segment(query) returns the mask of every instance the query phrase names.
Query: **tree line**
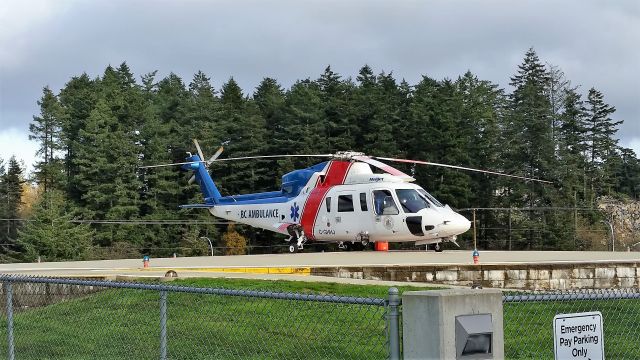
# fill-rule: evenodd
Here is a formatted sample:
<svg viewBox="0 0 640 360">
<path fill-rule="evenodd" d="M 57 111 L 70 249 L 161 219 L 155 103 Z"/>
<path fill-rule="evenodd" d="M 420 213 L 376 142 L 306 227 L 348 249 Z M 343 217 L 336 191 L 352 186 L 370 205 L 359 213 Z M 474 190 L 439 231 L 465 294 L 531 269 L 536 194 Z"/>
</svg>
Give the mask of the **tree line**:
<svg viewBox="0 0 640 360">
<path fill-rule="evenodd" d="M 2 257 L 31 260 L 39 256 L 48 260 L 137 256 L 144 253 L 166 256 L 181 247 L 185 255 L 206 253 L 206 244 L 198 239 L 204 235 L 221 244 L 220 229 L 213 225 L 180 227 L 88 224 L 70 222 L 79 219 L 106 220 L 209 219 L 204 211 L 178 210 L 178 205 L 202 201 L 197 186 L 187 186 L 188 174 L 175 167 L 146 170 L 139 166 L 184 161 L 186 151 L 195 152 L 190 139 L 197 138 L 209 157 L 222 144 L 228 157 L 275 154 L 309 154 L 353 150 L 373 155 L 417 159 L 498 171 L 553 181 L 552 186 L 442 168 L 398 165 L 441 201 L 455 208 L 530 207 L 593 208 L 602 195 L 638 199 L 640 195 L 640 162 L 633 151 L 619 146 L 616 133 L 622 121 L 615 118 L 615 107 L 606 103 L 603 93 L 592 87 L 586 92 L 571 83 L 557 66 L 544 64 L 531 48 L 511 78 L 511 92 L 468 71 L 456 79 L 435 79 L 424 75 L 415 85 L 395 78 L 392 73 L 375 73 L 367 64 L 361 68 L 355 79 L 342 77 L 328 66 L 317 79 L 298 80 L 287 90 L 274 78 L 264 78 L 252 93 L 246 94 L 232 77 L 217 90 L 205 73 L 198 71 L 188 85 L 175 73 L 158 80 L 156 71 L 143 75 L 138 82 L 126 63 L 116 67 L 108 66 L 100 77 L 92 78 L 85 73 L 71 78 L 57 94 L 46 86 L 38 103 L 41 112 L 30 123 L 30 138 L 40 146 L 33 179 L 42 193 L 26 223 L 8 222 L 2 234 Z M 297 159 L 215 163 L 209 168 L 223 195 L 271 190 L 279 185 L 280 176 L 291 170 L 313 164 L 313 160 Z M 524 227 L 549 229 L 545 236 L 523 233 L 518 248 L 585 248 L 579 238 L 563 229 L 578 223 L 591 226 L 600 220 L 596 211 L 557 215 L 526 213 L 509 220 Z M 18 163 L 13 159 L 0 168 L 1 217 L 18 217 L 22 176 Z M 270 244 L 281 240 L 269 233 L 245 227 L 236 230 L 252 244 Z M 506 220 L 504 213 L 482 213 L 482 224 L 503 224 Z M 499 242 L 486 239 L 485 248 L 502 246 Z"/>
</svg>

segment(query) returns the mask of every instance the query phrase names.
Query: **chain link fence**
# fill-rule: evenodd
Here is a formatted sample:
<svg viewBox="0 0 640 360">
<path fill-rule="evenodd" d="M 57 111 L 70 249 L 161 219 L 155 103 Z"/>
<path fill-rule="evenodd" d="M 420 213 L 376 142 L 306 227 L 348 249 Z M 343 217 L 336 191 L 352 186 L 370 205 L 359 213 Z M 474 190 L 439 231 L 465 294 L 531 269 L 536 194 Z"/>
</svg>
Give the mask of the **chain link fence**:
<svg viewBox="0 0 640 360">
<path fill-rule="evenodd" d="M 558 291 L 552 292 L 522 293 L 511 293 L 503 297 L 504 313 L 505 357 L 509 359 L 554 359 L 553 319 L 556 314 L 577 313 L 582 312 L 601 311 L 603 318 L 605 359 L 640 359 L 640 289 L 631 289 Z"/>
<path fill-rule="evenodd" d="M 0 329 L 0 357 L 24 359 L 300 359 L 399 359 L 399 300 L 397 289 L 391 288 L 389 299 L 207 288 L 138 283 L 28 277 L 0 275 L 2 283 Z"/>
</svg>

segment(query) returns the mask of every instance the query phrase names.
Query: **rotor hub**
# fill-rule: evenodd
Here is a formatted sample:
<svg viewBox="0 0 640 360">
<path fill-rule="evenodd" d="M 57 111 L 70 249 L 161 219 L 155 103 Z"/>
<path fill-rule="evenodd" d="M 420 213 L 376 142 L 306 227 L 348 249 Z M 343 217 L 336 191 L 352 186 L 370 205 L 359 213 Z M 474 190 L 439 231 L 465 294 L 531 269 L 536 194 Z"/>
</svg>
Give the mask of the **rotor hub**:
<svg viewBox="0 0 640 360">
<path fill-rule="evenodd" d="M 340 160 L 354 160 L 355 157 L 365 156 L 365 154 L 361 152 L 347 151 L 339 151 L 341 152 L 337 152 L 334 154 L 334 158 Z"/>
</svg>

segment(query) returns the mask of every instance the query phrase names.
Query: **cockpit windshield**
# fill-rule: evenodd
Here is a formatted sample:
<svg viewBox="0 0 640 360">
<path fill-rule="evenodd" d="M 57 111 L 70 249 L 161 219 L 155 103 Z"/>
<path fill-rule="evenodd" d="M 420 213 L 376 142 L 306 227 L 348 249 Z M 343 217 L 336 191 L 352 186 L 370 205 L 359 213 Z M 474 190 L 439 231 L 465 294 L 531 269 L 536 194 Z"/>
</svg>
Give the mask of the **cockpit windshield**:
<svg viewBox="0 0 640 360">
<path fill-rule="evenodd" d="M 429 202 L 414 189 L 397 189 L 396 192 L 397 196 L 402 208 L 405 213 L 416 213 L 421 210 L 430 207 Z"/>
<path fill-rule="evenodd" d="M 434 197 L 425 190 L 423 189 L 418 189 L 418 192 L 424 196 L 427 199 L 434 205 L 437 207 L 443 207 L 445 206 L 441 203 Z"/>
</svg>

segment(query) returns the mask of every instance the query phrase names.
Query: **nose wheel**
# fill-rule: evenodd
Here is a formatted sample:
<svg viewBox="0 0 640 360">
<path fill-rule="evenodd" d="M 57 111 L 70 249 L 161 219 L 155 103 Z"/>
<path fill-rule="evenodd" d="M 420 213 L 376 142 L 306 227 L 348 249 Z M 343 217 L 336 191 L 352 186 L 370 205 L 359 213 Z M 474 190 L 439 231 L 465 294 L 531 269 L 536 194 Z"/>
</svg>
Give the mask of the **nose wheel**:
<svg viewBox="0 0 640 360">
<path fill-rule="evenodd" d="M 435 252 L 439 252 L 437 253 L 443 252 L 443 248 L 442 243 L 436 243 L 432 245 Z M 431 244 L 427 244 L 425 247 L 425 251 L 429 251 L 431 247 Z"/>
</svg>

